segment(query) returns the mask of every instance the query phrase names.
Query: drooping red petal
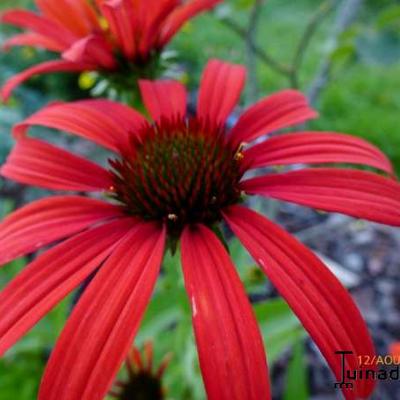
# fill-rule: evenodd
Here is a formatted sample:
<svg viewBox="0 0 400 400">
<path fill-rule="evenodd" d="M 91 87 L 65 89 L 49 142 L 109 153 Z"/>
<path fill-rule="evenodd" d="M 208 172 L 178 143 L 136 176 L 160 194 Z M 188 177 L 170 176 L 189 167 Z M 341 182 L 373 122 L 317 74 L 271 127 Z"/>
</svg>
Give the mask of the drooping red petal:
<svg viewBox="0 0 400 400">
<path fill-rule="evenodd" d="M 3 42 L 3 49 L 7 50 L 12 47 L 17 46 L 31 46 L 44 48 L 48 50 L 55 51 L 59 51 L 57 52 L 63 51 L 65 47 L 55 40 L 49 37 L 40 34 L 34 33 L 24 33 L 22 34 L 16 35 Z"/>
<path fill-rule="evenodd" d="M 226 119 L 238 102 L 246 79 L 246 70 L 243 66 L 228 63 L 217 60 L 210 60 L 206 67 L 201 80 L 198 103 L 198 116 L 202 119 L 207 120 L 213 124 L 221 125 L 225 124 Z"/>
<path fill-rule="evenodd" d="M 91 68 L 88 64 L 76 63 L 63 60 L 52 60 L 33 66 L 18 74 L 13 76 L 2 86 L 1 91 L 1 97 L 3 101 L 7 101 L 11 94 L 14 89 L 22 83 L 35 75 L 54 72 L 79 72 L 87 70 Z"/>
<path fill-rule="evenodd" d="M 160 39 L 160 32 L 162 31 L 164 22 L 167 18 L 174 10 L 180 4 L 180 0 L 148 0 L 141 4 L 142 9 L 141 28 L 141 34 L 137 35 L 140 39 L 139 48 L 140 57 L 145 60 L 150 55 L 151 51 L 158 48 Z"/>
<path fill-rule="evenodd" d="M 57 22 L 78 36 L 82 37 L 87 35 L 95 29 L 99 28 L 98 20 L 94 11 L 87 1 L 88 0 L 57 0 L 57 3 L 52 0 L 36 0 L 36 4 L 45 16 L 52 20 Z"/>
<path fill-rule="evenodd" d="M 98 165 L 83 158 L 49 144 L 43 141 L 22 136 L 18 139 L 14 148 L 8 157 L 6 162 L 0 169 L 0 175 L 7 178 L 26 184 L 56 190 L 92 191 L 107 190 L 112 186 L 112 179 L 110 173 Z"/>
<path fill-rule="evenodd" d="M 209 10 L 213 8 L 217 5 L 223 1 L 221 0 L 190 0 L 180 5 L 182 6 L 176 8 L 165 21 L 162 28 L 159 44 L 160 48 L 164 47 L 181 28 L 186 22 L 195 16 L 205 11 Z"/>
<path fill-rule="evenodd" d="M 261 100 L 249 108 L 239 119 L 237 123 L 230 132 L 230 139 L 234 144 L 247 143 L 252 141 L 262 135 L 297 124 L 302 123 L 310 119 L 317 117 L 318 114 L 309 106 L 307 98 L 300 92 L 293 90 L 283 90 Z"/>
<path fill-rule="evenodd" d="M 178 117 L 181 118 L 186 115 L 187 95 L 185 87 L 181 83 L 174 81 L 158 81 L 140 80 L 139 85 L 145 106 L 150 113 L 152 118 L 156 121 L 162 118 L 173 119 Z"/>
<path fill-rule="evenodd" d="M 0 356 L 6 351 L 30 329 L 48 312 L 60 301 L 94 271 L 96 270 L 112 251 L 120 239 L 124 237 L 135 224 L 136 220 L 126 218 L 108 223 L 79 234 L 46 252 L 31 263 L 13 280 L 5 288 L 0 294 Z"/>
<path fill-rule="evenodd" d="M 62 53 L 62 58 L 67 61 L 84 64 L 100 69 L 102 68 L 110 70 L 114 70 L 117 66 L 117 62 L 113 54 L 112 46 L 99 34 L 91 34 L 73 43 L 73 45 Z"/>
<path fill-rule="evenodd" d="M 207 393 L 208 399 L 213 400 L 249 400 L 270 399 L 270 393 L 267 367 L 262 339 L 251 307 L 234 266 L 221 242 L 209 229 L 201 225 L 186 228 L 181 239 L 182 263 L 186 289 L 191 302 L 193 317 L 193 323 L 197 344 L 201 369 Z"/>
<path fill-rule="evenodd" d="M 278 226 L 253 211 L 241 206 L 233 206 L 226 211 L 224 216 L 231 228 L 252 256 L 286 300 L 320 349 L 337 378 L 341 378 L 341 359 L 334 351 L 353 351 L 352 355 L 346 356 L 347 369 L 360 369 L 357 356 L 363 355 L 374 356 L 373 344 L 362 316 L 346 290 L 336 278 L 322 263 L 315 255 L 293 237 Z M 356 380 L 354 391 L 343 390 L 347 399 L 354 399 L 360 397 L 367 397 L 372 391 L 375 384 L 373 380 Z"/>
<path fill-rule="evenodd" d="M 120 217 L 122 214 L 119 207 L 101 201 L 79 196 L 59 196 L 42 199 L 31 203 L 14 212 L 5 218 L 0 224 L 0 266 L 14 259 L 37 250 L 39 248 L 76 233 L 98 222 L 114 217 Z"/>
<path fill-rule="evenodd" d="M 86 100 L 70 103 L 52 104 L 42 109 L 28 118 L 20 124 L 16 125 L 13 132 L 17 136 L 24 135 L 31 125 L 38 125 L 61 130 L 73 133 L 79 136 L 93 141 L 98 144 L 116 152 L 120 152 L 128 146 L 130 138 L 138 133 L 147 122 L 143 116 L 131 108 L 120 103 L 107 100 Z"/>
<path fill-rule="evenodd" d="M 296 203 L 323 210 L 344 213 L 352 216 L 390 225 L 400 226 L 400 184 L 395 181 L 370 172 L 355 170 L 327 168 L 307 169 L 259 177 L 247 180 L 241 183 L 241 188 L 249 194 L 256 194 Z"/>
<path fill-rule="evenodd" d="M 133 1 L 119 0 L 107 0 L 100 3 L 100 8 L 104 16 L 109 23 L 110 29 L 116 39 L 124 54 L 128 58 L 133 58 L 136 52 L 135 33 L 136 28 L 135 23 L 136 18 L 135 14 L 134 3 Z"/>
<path fill-rule="evenodd" d="M 123 360 L 128 352 L 154 288 L 159 272 L 164 250 L 165 231 L 155 224 L 142 223 L 119 244 L 114 252 L 102 267 L 84 293 L 68 321 L 49 360 L 42 382 L 38 398 L 40 400 L 68 400 L 72 399 L 89 400 L 103 400 Z"/>
<path fill-rule="evenodd" d="M 346 163 L 367 165 L 381 170 L 391 174 L 393 173 L 393 168 L 387 157 L 378 149 L 364 140 L 350 135 L 328 132 L 297 132 L 299 133 L 287 134 L 273 137 L 248 149 L 244 153 L 246 165 L 250 168 L 256 168 L 274 165 L 282 165 L 300 163 L 314 164 L 325 163 Z"/>
<path fill-rule="evenodd" d="M 62 48 L 67 48 L 78 38 L 73 33 L 48 18 L 23 9 L 11 9 L 1 14 L 0 18 L 0 22 L 14 25 L 23 28 L 31 30 L 58 42 Z"/>
</svg>

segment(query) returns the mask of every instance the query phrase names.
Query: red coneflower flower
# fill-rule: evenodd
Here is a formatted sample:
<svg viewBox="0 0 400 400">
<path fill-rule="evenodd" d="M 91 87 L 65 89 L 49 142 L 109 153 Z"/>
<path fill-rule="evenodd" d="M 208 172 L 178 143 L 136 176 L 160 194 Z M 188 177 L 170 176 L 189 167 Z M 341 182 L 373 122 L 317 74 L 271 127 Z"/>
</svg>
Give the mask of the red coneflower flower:
<svg viewBox="0 0 400 400">
<path fill-rule="evenodd" d="M 127 376 L 127 380 L 116 380 L 113 390 L 109 393 L 111 397 L 121 400 L 163 400 L 165 397 L 165 391 L 162 385 L 161 379 L 171 359 L 171 354 L 166 355 L 156 370 L 154 370 L 153 359 L 153 346 L 152 342 L 145 342 L 143 350 L 143 356 L 137 347 L 132 348 L 125 361 Z"/>
<path fill-rule="evenodd" d="M 300 123 L 316 116 L 301 93 L 291 90 L 282 91 L 260 101 L 245 112 L 228 133 L 224 122 L 238 101 L 245 79 L 244 67 L 213 60 L 209 63 L 202 79 L 196 117 L 188 118 L 186 112 L 186 91 L 182 84 L 173 81 L 139 82 L 144 102 L 152 117 L 153 123 L 126 106 L 105 100 L 93 100 L 51 105 L 15 127 L 16 146 L 0 171 L 3 176 L 24 183 L 50 189 L 106 193 L 115 200 L 110 202 L 76 196 L 56 196 L 34 202 L 11 214 L 0 226 L 1 264 L 59 240 L 65 240 L 39 256 L 4 289 L 0 296 L 0 351 L 1 355 L 58 302 L 93 272 L 98 271 L 72 313 L 48 363 L 39 394 L 40 400 L 97 400 L 104 396 L 130 347 L 156 282 L 166 244 L 180 241 L 183 273 L 193 315 L 193 324 L 206 391 L 210 399 L 260 400 L 270 398 L 267 367 L 262 339 L 252 309 L 230 257 L 214 230 L 224 219 L 295 312 L 339 379 L 341 370 L 340 359 L 334 351 L 349 350 L 354 354 L 346 358 L 347 369 L 358 368 L 357 355 L 374 355 L 373 345 L 359 311 L 342 285 L 312 252 L 275 224 L 241 204 L 245 194 L 257 194 L 392 225 L 400 225 L 400 185 L 390 178 L 366 171 L 330 168 L 310 168 L 283 173 L 272 173 L 249 179 L 243 177 L 246 171 L 266 166 L 296 163 L 339 163 L 362 164 L 393 174 L 390 162 L 378 149 L 358 138 L 330 132 L 302 132 L 277 136 L 244 149 L 243 144 L 259 139 L 266 133 Z M 96 164 L 27 135 L 28 128 L 34 125 L 66 130 L 115 152 L 108 171 Z M 374 387 L 373 381 L 356 381 L 354 390 L 345 389 L 346 399 L 366 397 Z"/>
<path fill-rule="evenodd" d="M 32 76 L 38 74 L 60 71 L 70 71 L 74 72 L 90 70 L 101 71 L 119 71 L 123 74 L 132 74 L 140 70 L 139 75 L 143 78 L 149 68 L 149 63 L 155 60 L 160 52 L 187 21 L 196 15 L 217 5 L 223 0 L 98 0 L 91 2 L 84 0 L 35 0 L 40 14 L 21 9 L 15 9 L 5 12 L 1 17 L 1 22 L 16 25 L 29 31 L 13 37 L 4 43 L 5 47 L 24 45 L 44 48 L 61 54 L 61 59 L 38 64 L 13 77 L 3 86 L 1 93 L 3 100 L 7 100 L 14 88 Z"/>
</svg>

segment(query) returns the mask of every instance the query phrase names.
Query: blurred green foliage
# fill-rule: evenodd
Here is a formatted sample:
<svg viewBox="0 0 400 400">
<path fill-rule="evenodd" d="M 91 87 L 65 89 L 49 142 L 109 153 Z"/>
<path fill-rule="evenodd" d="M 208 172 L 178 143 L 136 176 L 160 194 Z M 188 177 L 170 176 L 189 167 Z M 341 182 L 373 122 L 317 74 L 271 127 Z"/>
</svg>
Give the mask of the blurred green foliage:
<svg viewBox="0 0 400 400">
<path fill-rule="evenodd" d="M 317 105 L 321 115 L 317 121 L 311 123 L 311 128 L 352 133 L 370 140 L 387 153 L 400 173 L 400 130 L 398 120 L 400 105 L 400 4 L 390 0 L 369 0 L 359 21 L 341 36 L 338 46 L 332 53 L 334 77 L 322 93 Z M 168 368 L 164 384 L 170 399 L 205 399 L 190 322 L 190 313 L 177 258 L 168 255 L 164 261 L 163 273 L 136 341 L 139 345 L 150 338 L 154 341 L 156 362 L 169 352 L 173 352 L 173 360 Z M 193 90 L 197 86 L 202 69 L 209 58 L 216 57 L 242 63 L 246 61 L 244 43 L 228 28 L 220 22 L 221 16 L 228 15 L 239 24 L 246 25 L 248 11 L 255 0 L 233 0 L 220 7 L 215 15 L 205 15 L 189 23 L 171 45 L 179 56 L 184 79 Z M 35 396 L 47 358 L 68 315 L 70 299 L 66 299 L 34 328 L 31 332 L 0 361 L 0 400 L 32 400 Z M 308 398 L 304 361 L 303 339 L 307 335 L 284 301 L 277 299 L 255 304 L 254 309 L 262 331 L 270 364 L 274 363 L 287 348 L 293 347 L 294 351 L 288 371 L 285 400 Z M 316 0 L 269 0 L 263 9 L 257 39 L 260 48 L 267 48 L 272 56 L 284 63 L 291 61 L 298 39 L 303 33 L 306 22 L 320 2 Z M 10 132 L 12 125 L 48 102 L 60 98 L 66 100 L 82 97 L 87 93 L 78 89 L 78 77 L 59 74 L 33 79 L 19 88 L 9 104 L 0 106 L 0 163 L 4 160 L 12 143 Z M 300 76 L 300 89 L 307 90 L 320 66 L 320 61 L 330 50 L 328 40 L 335 17 L 331 15 L 318 28 L 305 57 Z M 26 49 L 16 49 L 0 55 L 0 83 L 13 74 L 34 63 L 52 57 L 45 52 Z M 230 243 L 231 253 L 248 292 L 261 292 L 265 286 L 265 280 L 238 242 L 233 239 Z M 288 80 L 259 61 L 257 68 L 260 97 L 288 86 Z M 18 260 L 1 269 L 0 276 L 0 287 L 4 287 L 25 264 L 25 260 Z M 0 8 L 32 5 L 30 0 L 3 0 Z M 0 215 L 8 213 L 13 206 L 12 201 L 0 199 Z M 0 40 L 15 30 L 3 26 Z"/>
<path fill-rule="evenodd" d="M 284 400 L 307 400 L 309 397 L 309 392 L 307 379 L 307 371 L 304 367 L 305 348 L 304 343 L 298 341 L 293 347 L 293 353 L 292 358 L 290 362 L 287 374 L 287 378 L 284 396 Z"/>
</svg>

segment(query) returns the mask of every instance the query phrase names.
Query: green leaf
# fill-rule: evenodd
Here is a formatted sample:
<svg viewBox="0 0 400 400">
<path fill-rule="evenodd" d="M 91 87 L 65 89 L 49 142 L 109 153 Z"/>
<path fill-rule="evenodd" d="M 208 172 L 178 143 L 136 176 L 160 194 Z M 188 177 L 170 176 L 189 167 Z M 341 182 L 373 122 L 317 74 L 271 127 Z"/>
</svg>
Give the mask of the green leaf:
<svg viewBox="0 0 400 400">
<path fill-rule="evenodd" d="M 245 10 L 250 8 L 255 4 L 255 0 L 235 0 L 235 5 L 238 10 Z"/>
<path fill-rule="evenodd" d="M 396 28 L 394 27 L 400 28 L 400 5 L 394 5 L 392 6 L 387 8 L 382 11 L 379 15 L 376 22 L 376 25 L 378 29 L 389 28 Z"/>
<path fill-rule="evenodd" d="M 298 342 L 294 345 L 292 358 L 290 361 L 287 373 L 286 386 L 284 394 L 284 400 L 305 400 L 309 399 L 309 391 L 307 371 L 305 367 L 305 354 L 304 341 L 296 341 Z"/>
<path fill-rule="evenodd" d="M 26 264 L 26 260 L 24 258 L 20 258 L 12 261 L 7 264 L 1 268 L 0 279 L 0 287 L 4 287 L 7 283 L 11 281 Z"/>
<path fill-rule="evenodd" d="M 272 364 L 279 358 L 283 351 L 293 345 L 306 336 L 306 332 L 299 321 L 285 301 L 281 299 L 274 299 L 263 303 L 257 304 L 254 307 L 255 313 L 261 329 L 265 343 L 269 363 Z"/>
<path fill-rule="evenodd" d="M 331 55 L 331 61 L 337 64 L 338 63 L 343 64 L 348 62 L 350 59 L 354 57 L 356 53 L 356 49 L 354 45 L 355 44 L 347 43 L 336 48 Z"/>
</svg>

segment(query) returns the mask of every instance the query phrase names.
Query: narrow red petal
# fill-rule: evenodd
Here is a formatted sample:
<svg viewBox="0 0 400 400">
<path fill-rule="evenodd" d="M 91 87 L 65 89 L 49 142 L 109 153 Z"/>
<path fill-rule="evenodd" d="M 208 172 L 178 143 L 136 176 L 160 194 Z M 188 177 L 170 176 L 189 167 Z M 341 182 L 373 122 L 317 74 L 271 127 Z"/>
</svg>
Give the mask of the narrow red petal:
<svg viewBox="0 0 400 400">
<path fill-rule="evenodd" d="M 310 119 L 317 117 L 318 114 L 309 106 L 307 98 L 300 92 L 293 90 L 283 90 L 261 100 L 252 106 L 239 118 L 238 122 L 231 131 L 230 136 L 233 143 L 237 144 L 250 142 L 265 134 L 297 124 L 302 123 Z"/>
<path fill-rule="evenodd" d="M 39 400 L 68 400 L 72 399 L 89 400 L 102 400 L 106 394 L 132 343 L 156 283 L 164 251 L 165 233 L 159 226 L 148 223 L 142 223 L 126 236 L 100 270 L 84 293 L 68 321 L 49 360 L 38 396 Z"/>
<path fill-rule="evenodd" d="M 173 37 L 181 28 L 187 21 L 199 14 L 205 11 L 210 10 L 223 1 L 221 0 L 190 0 L 180 5 L 182 6 L 176 8 L 176 10 L 172 12 L 163 25 L 163 27 L 160 39 L 159 47 L 164 47 Z"/>
<path fill-rule="evenodd" d="M 246 79 L 246 70 L 243 66 L 227 63 L 217 60 L 210 60 L 204 71 L 200 87 L 198 106 L 198 117 L 208 121 L 214 124 L 221 125 L 225 124 L 226 119 L 238 102 Z"/>
<path fill-rule="evenodd" d="M 104 190 L 108 190 L 112 185 L 112 179 L 110 173 L 101 167 L 81 157 L 76 156 L 71 153 L 58 148 L 43 141 L 26 137 L 20 137 L 5 163 L 0 170 L 2 176 L 22 183 L 55 190 L 93 191 Z"/>
<path fill-rule="evenodd" d="M 7 101 L 14 89 L 25 81 L 32 77 L 36 75 L 47 73 L 56 72 L 78 72 L 90 69 L 88 65 L 79 63 L 75 63 L 63 60 L 52 60 L 34 66 L 29 68 L 22 72 L 12 77 L 5 83 L 1 89 L 1 97 L 3 101 Z"/>
<path fill-rule="evenodd" d="M 137 134 L 147 122 L 143 116 L 131 108 L 119 103 L 107 100 L 84 100 L 71 103 L 52 104 L 42 109 L 25 120 L 21 123 L 15 126 L 14 133 L 17 137 L 26 133 L 30 126 L 38 125 L 73 133 L 79 136 L 90 140 L 113 151 L 120 152 L 127 148 L 131 137 Z"/>
<path fill-rule="evenodd" d="M 113 54 L 112 46 L 99 34 L 91 34 L 73 43 L 73 45 L 62 53 L 62 58 L 67 61 L 84 64 L 99 69 L 113 70 L 117 68 L 117 62 Z"/>
<path fill-rule="evenodd" d="M 73 33 L 48 18 L 23 9 L 11 9 L 1 14 L 0 19 L 2 23 L 10 24 L 36 32 L 58 42 L 62 48 L 67 48 L 78 38 Z"/>
<path fill-rule="evenodd" d="M 72 1 L 68 0 L 58 0 L 56 4 L 53 0 L 36 0 L 36 4 L 45 16 L 52 20 L 57 22 L 78 36 L 83 36 L 87 35 L 95 29 L 99 28 L 95 12 L 86 0 L 76 0 Z"/>
<path fill-rule="evenodd" d="M 136 33 L 138 37 L 140 37 L 139 51 L 142 59 L 146 59 L 154 49 L 160 49 L 159 45 L 160 35 L 163 29 L 163 24 L 180 3 L 180 0 L 147 0 L 146 2 L 142 2 L 142 7 L 146 7 L 143 13 L 144 18 L 141 18 L 141 35 Z"/>
<path fill-rule="evenodd" d="M 31 263 L 13 280 L 5 288 L 0 294 L 0 356 L 6 351 L 29 330 L 48 312 L 97 268 L 108 256 L 121 238 L 125 236 L 135 223 L 134 219 L 126 219 L 108 223 L 77 235 L 48 251 Z"/>
<path fill-rule="evenodd" d="M 364 355 L 374 356 L 373 344 L 362 316 L 346 290 L 336 278 L 321 262 L 315 255 L 293 237 L 278 226 L 256 213 L 241 206 L 233 206 L 228 209 L 224 216 L 231 228 L 252 256 L 289 304 L 320 349 L 337 378 L 341 378 L 341 359 L 334 351 L 353 351 L 352 355 L 347 356 L 347 368 L 354 369 L 360 368 L 357 356 Z M 356 380 L 354 391 L 345 389 L 344 394 L 347 399 L 354 399 L 360 397 L 367 397 L 373 390 L 375 384 L 373 380 Z"/>
<path fill-rule="evenodd" d="M 57 52 L 63 51 L 65 47 L 55 40 L 46 36 L 40 34 L 34 33 L 25 33 L 16 35 L 3 42 L 3 49 L 7 50 L 12 47 L 17 46 L 31 46 L 38 47 L 53 51 L 59 51 Z"/>
<path fill-rule="evenodd" d="M 182 118 L 186 115 L 187 99 L 187 95 L 186 88 L 181 83 L 174 81 L 158 81 L 140 80 L 139 85 L 145 106 L 150 113 L 152 118 L 156 121 L 160 120 L 162 118 L 172 119 L 177 118 Z"/>
<path fill-rule="evenodd" d="M 307 169 L 280 174 L 275 174 L 254 178 L 242 182 L 241 188 L 249 194 L 257 194 L 324 210 L 343 213 L 356 217 L 390 225 L 400 226 L 400 184 L 395 181 L 370 172 L 355 170 L 327 168 Z"/>
<path fill-rule="evenodd" d="M 193 317 L 193 324 L 198 348 L 200 364 L 208 398 L 212 400 L 249 400 L 270 399 L 270 393 L 267 367 L 262 339 L 251 307 L 234 266 L 221 242 L 209 229 L 201 225 L 186 228 L 181 239 L 182 264 L 187 292 L 191 302 Z"/>
<path fill-rule="evenodd" d="M 299 133 L 287 134 L 273 137 L 250 148 L 244 152 L 246 163 L 249 168 L 257 168 L 275 165 L 282 165 L 300 163 L 314 164 L 327 163 L 346 163 L 367 165 L 381 170 L 391 174 L 393 173 L 393 168 L 387 157 L 377 148 L 362 139 L 349 135 L 330 132 L 297 132 Z"/>
<path fill-rule="evenodd" d="M 135 31 L 136 27 L 134 22 L 136 19 L 135 14 L 134 3 L 133 1 L 119 0 L 108 0 L 100 3 L 100 8 L 104 16 L 108 22 L 111 30 L 123 52 L 127 58 L 133 58 L 136 54 Z"/>
<path fill-rule="evenodd" d="M 5 218 L 0 224 L 0 246 L 1 250 L 0 259 L 0 266 L 14 259 L 37 250 L 39 248 L 76 233 L 98 222 L 114 217 L 120 217 L 122 214 L 119 207 L 97 200 L 86 198 L 79 196 L 57 196 L 36 201 L 25 206 L 14 212 Z"/>
</svg>

